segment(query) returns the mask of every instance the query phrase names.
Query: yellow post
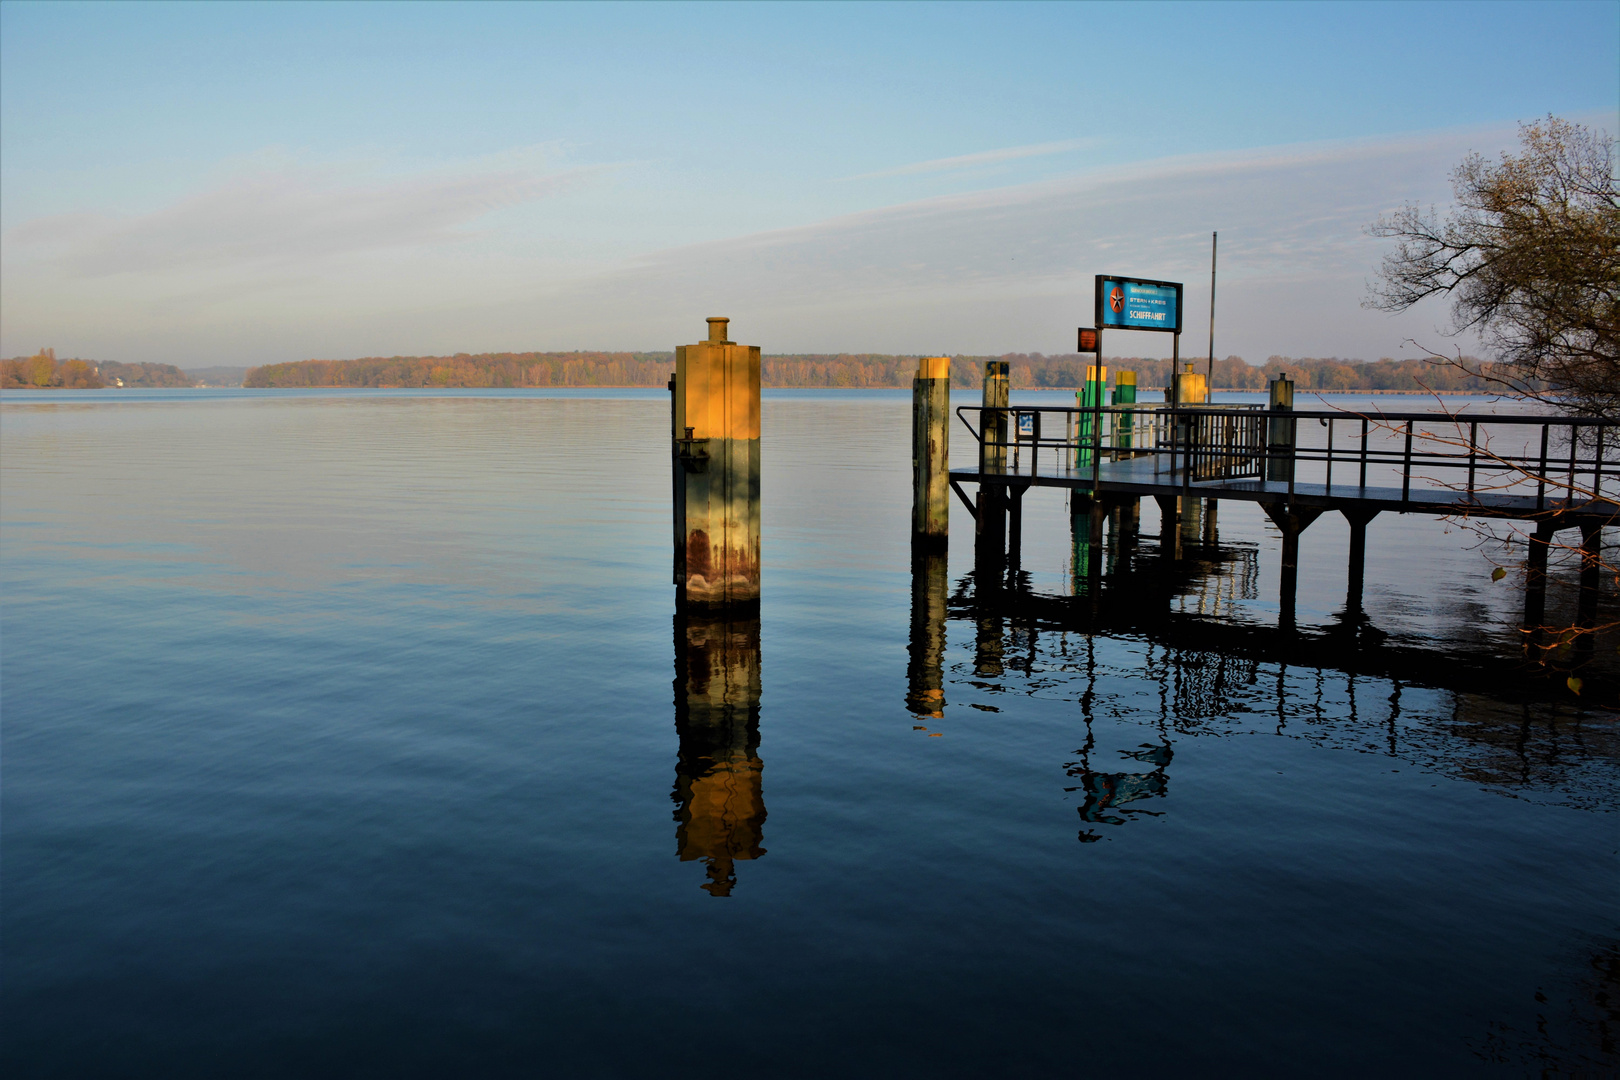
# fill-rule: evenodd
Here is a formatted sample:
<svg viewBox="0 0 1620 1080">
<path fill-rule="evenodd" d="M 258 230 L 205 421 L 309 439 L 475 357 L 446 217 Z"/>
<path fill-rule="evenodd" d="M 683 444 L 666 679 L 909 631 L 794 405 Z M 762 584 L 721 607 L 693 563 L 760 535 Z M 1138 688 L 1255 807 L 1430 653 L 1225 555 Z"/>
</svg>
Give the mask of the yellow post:
<svg viewBox="0 0 1620 1080">
<path fill-rule="evenodd" d="M 760 348 L 740 345 L 726 339 L 728 318 L 711 317 L 707 342 L 677 347 L 673 410 L 675 527 L 675 579 L 681 604 L 708 607 L 757 604 L 760 593 Z"/>
<path fill-rule="evenodd" d="M 949 519 L 949 478 L 948 443 L 950 398 L 949 375 L 950 357 L 922 357 L 914 381 L 913 450 L 914 484 L 913 540 L 942 545 L 948 537 Z"/>
</svg>

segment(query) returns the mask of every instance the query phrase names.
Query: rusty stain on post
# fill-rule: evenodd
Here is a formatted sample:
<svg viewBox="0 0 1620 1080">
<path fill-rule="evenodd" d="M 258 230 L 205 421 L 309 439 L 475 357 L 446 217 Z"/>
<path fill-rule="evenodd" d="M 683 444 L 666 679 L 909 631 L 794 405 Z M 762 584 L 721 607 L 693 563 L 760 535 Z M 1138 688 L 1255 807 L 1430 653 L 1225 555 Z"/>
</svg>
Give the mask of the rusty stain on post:
<svg viewBox="0 0 1620 1080">
<path fill-rule="evenodd" d="M 914 476 L 913 541 L 942 546 L 948 538 L 950 501 L 948 439 L 950 398 L 949 357 L 922 357 L 913 384 L 913 458 Z"/>
<path fill-rule="evenodd" d="M 682 606 L 717 608 L 757 604 L 760 592 L 760 348 L 727 341 L 728 318 L 710 317 L 708 341 L 677 347 L 673 411 L 675 551 L 675 581 Z"/>
</svg>

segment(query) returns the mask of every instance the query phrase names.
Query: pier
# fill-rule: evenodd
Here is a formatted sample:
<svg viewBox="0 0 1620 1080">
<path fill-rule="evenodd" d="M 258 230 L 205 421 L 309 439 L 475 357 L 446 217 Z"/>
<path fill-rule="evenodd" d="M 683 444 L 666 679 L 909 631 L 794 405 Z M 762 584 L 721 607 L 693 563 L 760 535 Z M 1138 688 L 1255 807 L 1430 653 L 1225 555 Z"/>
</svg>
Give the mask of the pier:
<svg viewBox="0 0 1620 1080">
<path fill-rule="evenodd" d="M 1136 404 L 1134 378 L 1117 378 L 1113 404 L 1103 404 L 1106 372 L 1094 368 L 1076 407 L 1009 405 L 1004 366 L 992 361 L 985 366 L 983 405 L 956 407 L 954 413 L 979 448 L 974 467 L 949 469 L 948 484 L 974 517 L 977 576 L 984 583 L 999 566 L 1016 571 L 1020 561 L 1023 498 L 1034 487 L 1069 492 L 1079 554 L 1090 580 L 1101 581 L 1105 526 L 1128 546 L 1136 532 L 1141 499 L 1152 498 L 1160 510 L 1160 550 L 1175 558 L 1184 539 L 1212 535 L 1221 501 L 1258 503 L 1282 534 L 1279 608 L 1284 629 L 1292 626 L 1300 537 L 1323 513 L 1341 512 L 1350 524 L 1347 610 L 1361 609 L 1368 523 L 1382 512 L 1515 522 L 1527 537 L 1524 626 L 1534 632 L 1543 622 L 1547 556 L 1559 533 L 1574 529 L 1582 559 L 1581 620 L 1593 617 L 1599 588 L 1601 532 L 1620 512 L 1616 425 L 1612 421 L 1538 413 L 1484 412 L 1388 412 L 1292 408 L 1293 384 L 1285 378 L 1272 382 L 1269 405 L 1211 405 L 1200 375 L 1180 373 L 1162 403 Z"/>
</svg>

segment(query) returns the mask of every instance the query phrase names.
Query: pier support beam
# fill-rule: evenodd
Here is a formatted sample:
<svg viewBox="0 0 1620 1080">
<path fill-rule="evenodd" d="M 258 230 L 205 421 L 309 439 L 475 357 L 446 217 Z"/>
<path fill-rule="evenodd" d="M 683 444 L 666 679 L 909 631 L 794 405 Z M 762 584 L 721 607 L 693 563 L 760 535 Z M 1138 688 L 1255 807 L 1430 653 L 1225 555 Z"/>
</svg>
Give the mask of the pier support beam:
<svg viewBox="0 0 1620 1080">
<path fill-rule="evenodd" d="M 1161 513 L 1160 534 L 1160 558 L 1167 560 L 1179 560 L 1181 556 L 1180 501 L 1179 496 L 1154 495 Z"/>
<path fill-rule="evenodd" d="M 1596 620 L 1601 571 L 1601 549 L 1602 525 L 1594 522 L 1581 524 L 1581 572 L 1577 619 L 1577 625 L 1584 629 L 1591 627 Z M 1581 635 L 1582 652 L 1590 652 L 1592 645 L 1591 634 Z"/>
<path fill-rule="evenodd" d="M 1008 529 L 1007 558 L 1010 573 L 1016 575 L 1021 565 L 1022 513 L 1023 498 L 1030 485 L 1022 484 L 1006 488 L 1008 508 Z"/>
<path fill-rule="evenodd" d="M 914 498 L 912 532 L 914 542 L 930 547 L 942 547 L 947 543 L 949 526 L 949 457 L 948 444 L 950 401 L 949 378 L 950 357 L 922 357 L 913 384 L 913 450 Z"/>
<path fill-rule="evenodd" d="M 1297 587 L 1299 535 L 1324 512 L 1314 507 L 1292 506 L 1280 503 L 1265 504 L 1266 513 L 1282 533 L 1282 550 L 1279 591 L 1279 626 L 1291 630 L 1295 622 L 1295 602 Z"/>
<path fill-rule="evenodd" d="M 1539 643 L 1542 628 L 1545 622 L 1545 603 L 1548 557 L 1550 545 L 1557 530 L 1553 522 L 1549 520 L 1538 521 L 1533 535 L 1529 537 L 1525 587 L 1524 628 L 1529 634 L 1531 645 Z"/>
<path fill-rule="evenodd" d="M 673 446 L 675 542 L 675 583 L 678 588 L 678 605 L 720 609 L 757 605 L 760 593 L 760 348 L 727 341 L 728 318 L 710 317 L 708 341 L 677 347 L 673 397 Z"/>
<path fill-rule="evenodd" d="M 1358 612 L 1362 609 L 1366 542 L 1366 526 L 1380 512 L 1376 509 L 1359 509 L 1343 508 L 1342 512 L 1349 523 L 1350 533 L 1348 560 L 1348 578 L 1346 604 L 1347 611 Z"/>
</svg>

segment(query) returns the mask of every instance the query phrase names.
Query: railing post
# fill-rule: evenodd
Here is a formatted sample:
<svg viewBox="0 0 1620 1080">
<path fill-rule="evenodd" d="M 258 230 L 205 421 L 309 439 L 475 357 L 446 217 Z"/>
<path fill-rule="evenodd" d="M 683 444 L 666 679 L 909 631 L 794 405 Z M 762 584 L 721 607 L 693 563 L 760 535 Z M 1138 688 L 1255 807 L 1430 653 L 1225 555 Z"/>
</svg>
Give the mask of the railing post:
<svg viewBox="0 0 1620 1080">
<path fill-rule="evenodd" d="M 1467 492 L 1471 503 L 1474 497 L 1477 450 L 1477 437 L 1478 423 L 1471 421 L 1469 439 L 1468 475 Z"/>
<path fill-rule="evenodd" d="M 1369 425 L 1367 418 L 1363 417 L 1361 421 L 1361 440 L 1359 486 L 1364 494 L 1367 481 L 1368 447 Z"/>
<path fill-rule="evenodd" d="M 1409 420 L 1406 423 L 1404 452 L 1403 457 L 1403 471 L 1402 500 L 1403 504 L 1409 501 L 1409 491 L 1413 433 L 1413 421 Z"/>
<path fill-rule="evenodd" d="M 1545 492 L 1547 456 L 1550 424 L 1543 423 L 1541 427 L 1541 440 L 1539 464 L 1537 471 L 1537 497 L 1536 510 L 1544 510 L 1545 504 L 1544 496 Z"/>
<path fill-rule="evenodd" d="M 1578 425 L 1570 424 L 1571 440 L 1568 481 L 1566 503 L 1572 505 L 1575 491 L 1575 477 L 1579 432 Z"/>
</svg>

